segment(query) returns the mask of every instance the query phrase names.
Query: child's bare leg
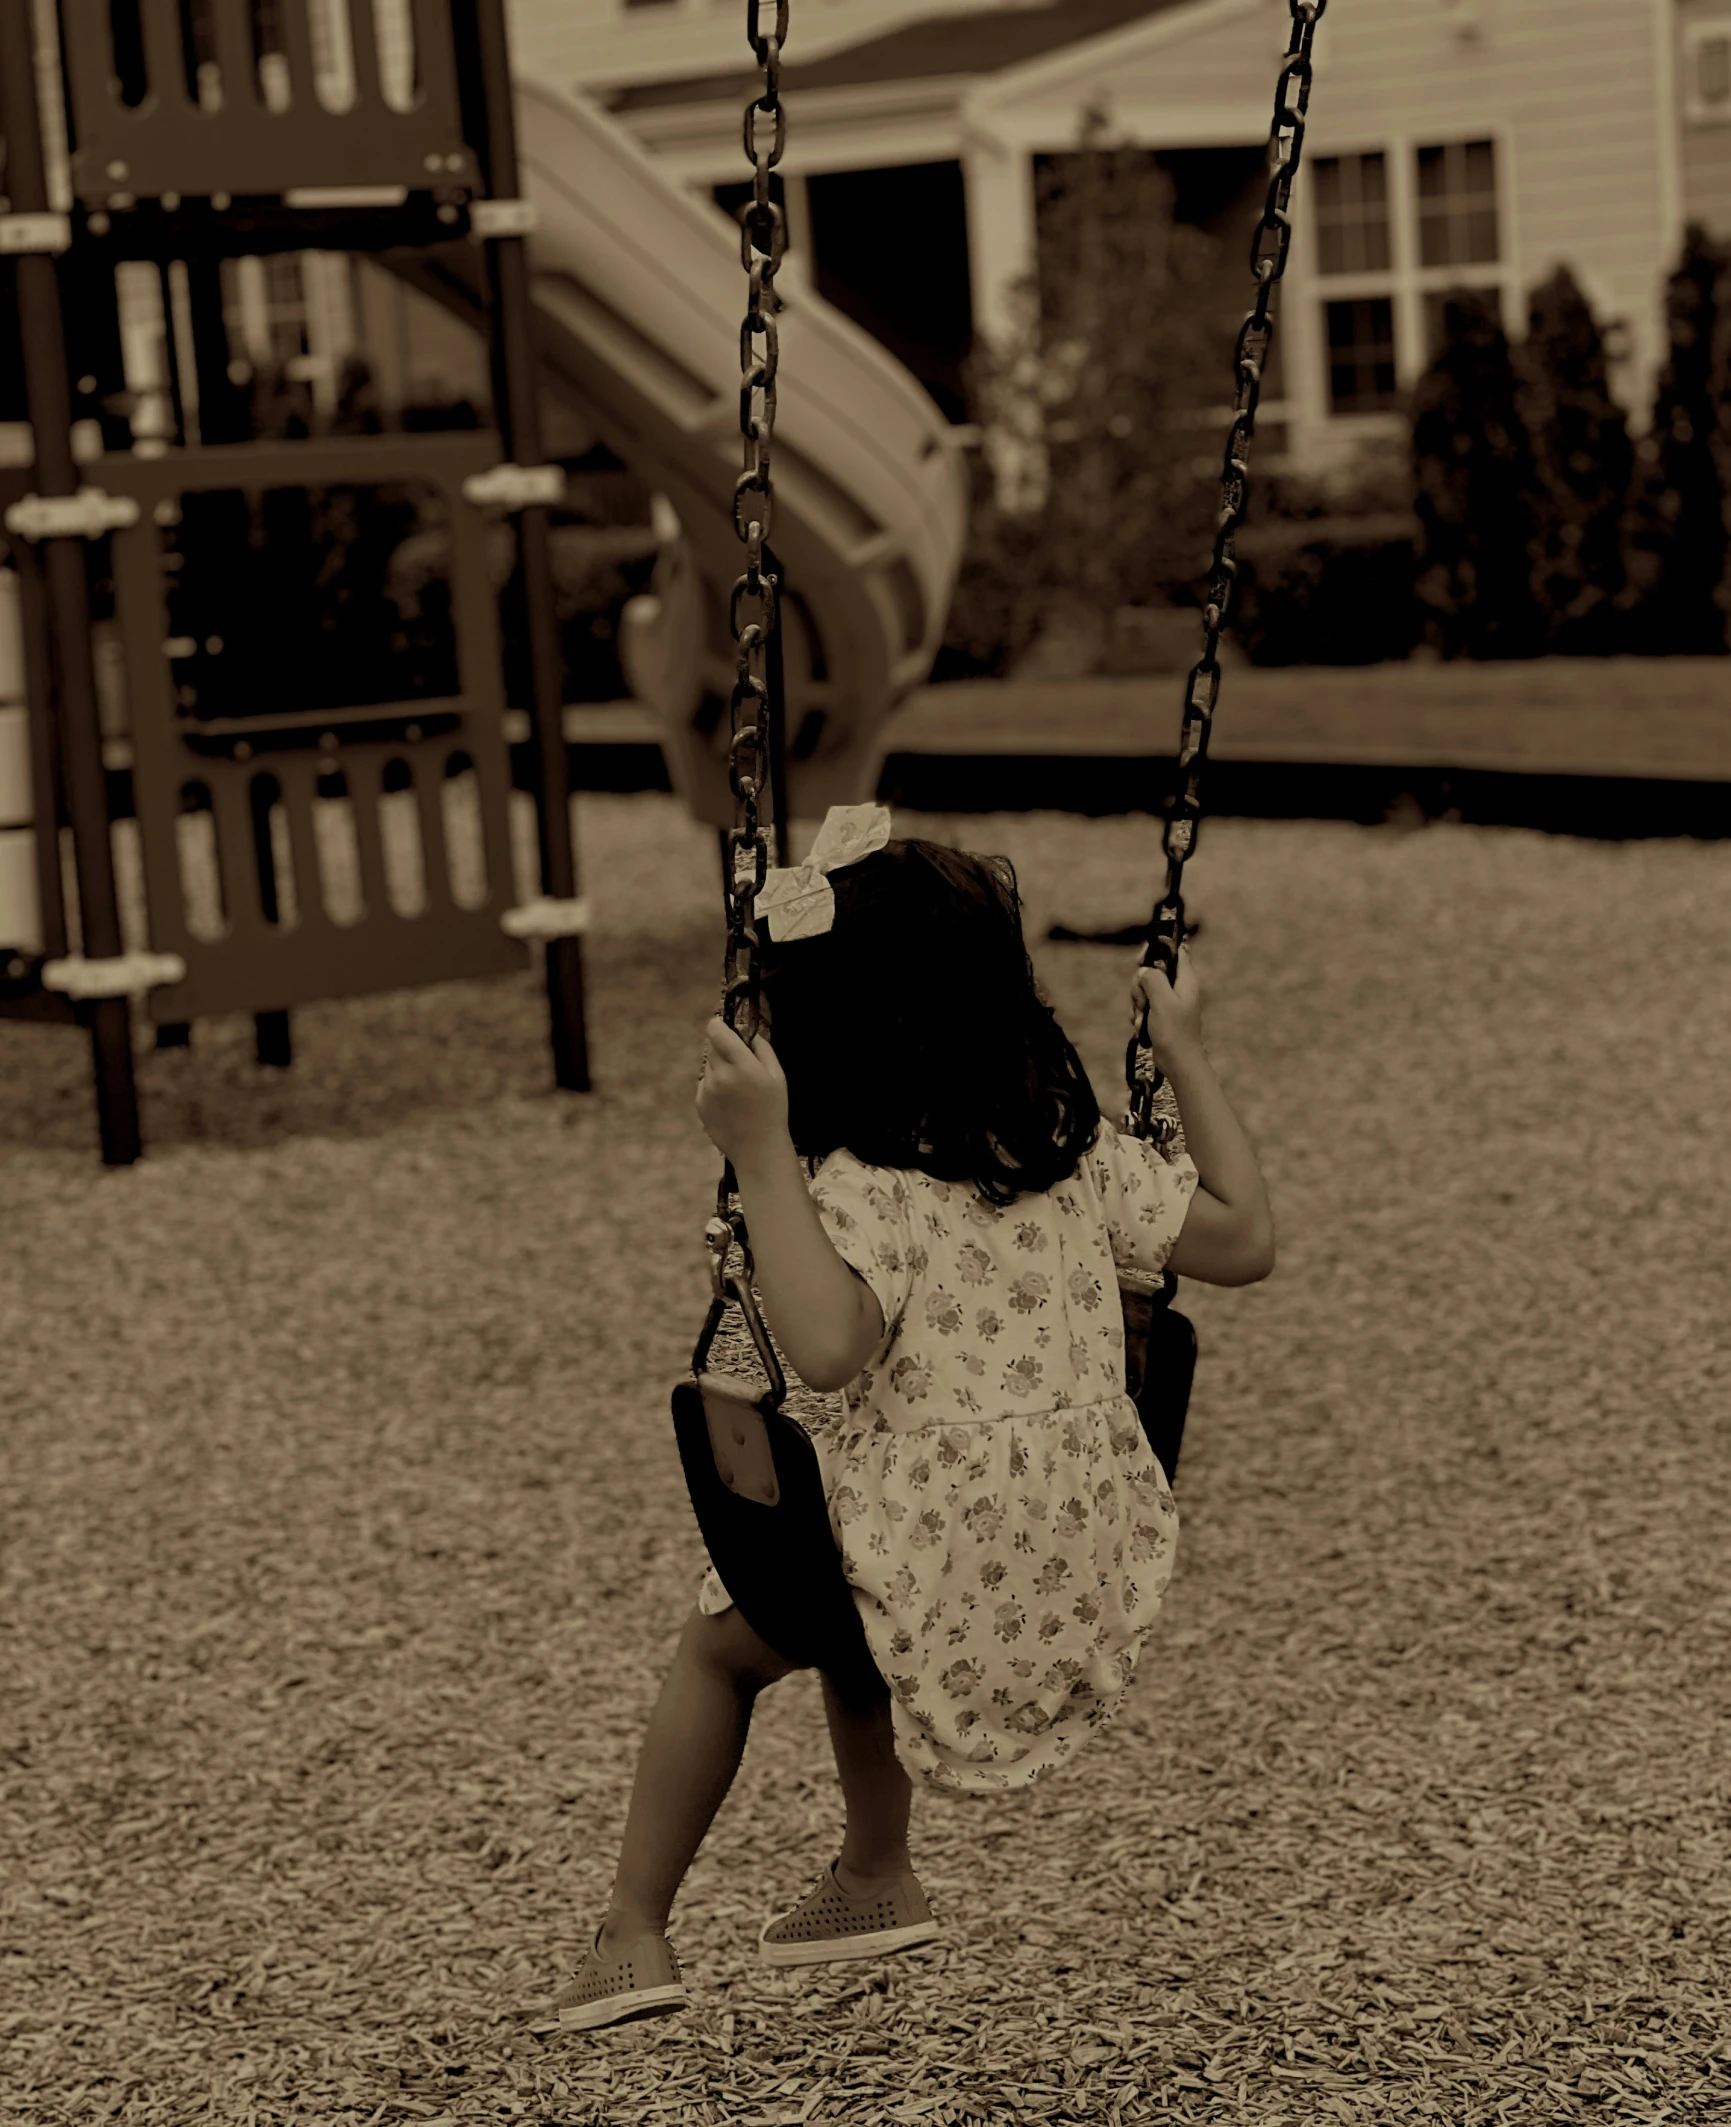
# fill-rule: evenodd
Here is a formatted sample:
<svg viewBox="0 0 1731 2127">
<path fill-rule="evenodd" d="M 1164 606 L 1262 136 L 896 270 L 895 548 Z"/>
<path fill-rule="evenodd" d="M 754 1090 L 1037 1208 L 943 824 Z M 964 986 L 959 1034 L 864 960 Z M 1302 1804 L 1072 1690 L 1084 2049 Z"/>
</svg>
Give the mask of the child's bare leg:
<svg viewBox="0 0 1731 2127">
<path fill-rule="evenodd" d="M 607 1916 L 600 1935 L 603 1949 L 612 1949 L 629 1936 L 664 1932 L 675 1895 L 738 1771 L 757 1692 L 787 1673 L 789 1667 L 752 1631 L 736 1608 L 711 1618 L 695 1612 L 689 1619 L 645 1733 Z"/>
<path fill-rule="evenodd" d="M 826 1674 L 821 1681 L 836 1763 L 846 1805 L 846 1830 L 836 1874 L 844 1889 L 863 1892 L 875 1882 L 912 1871 L 908 1840 L 912 1786 L 894 1751 L 890 1696 L 886 1686 L 868 1694 L 841 1694 Z"/>
</svg>

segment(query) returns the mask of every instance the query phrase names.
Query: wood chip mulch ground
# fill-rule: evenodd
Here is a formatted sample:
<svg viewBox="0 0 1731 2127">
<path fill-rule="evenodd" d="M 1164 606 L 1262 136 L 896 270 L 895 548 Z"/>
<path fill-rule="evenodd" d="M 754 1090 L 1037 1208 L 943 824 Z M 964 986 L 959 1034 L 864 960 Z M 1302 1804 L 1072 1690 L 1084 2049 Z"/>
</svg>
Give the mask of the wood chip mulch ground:
<svg viewBox="0 0 1731 2127">
<path fill-rule="evenodd" d="M 760 1701 L 745 1768 L 673 1915 L 694 1998 L 684 2016 L 589 2036 L 548 2027 L 543 2005 L 603 1910 L 640 1730 L 703 1568 L 666 1411 L 704 1304 L 703 1226 L 716 1169 L 690 1100 L 718 960 L 714 844 L 664 797 L 586 798 L 579 820 L 598 922 L 589 950 L 597 1093 L 552 1097 L 532 977 L 307 1008 L 291 1074 L 260 1075 L 240 1020 L 142 1062 L 151 1157 L 131 1172 L 97 1168 L 80 1036 L 0 1024 L 0 2120 L 19 2127 L 775 2123 L 1702 2123 L 1731 2118 L 1731 1359 L 1727 1359 L 1731 846 L 1577 843 L 1510 831 L 1219 821 L 1193 870 L 1213 1051 L 1265 1155 L 1282 1233 L 1278 1274 L 1251 1291 L 1187 1290 L 1205 1349 L 1179 1488 L 1185 1531 L 1168 1608 L 1121 1716 L 1062 1779 L 1020 1796 L 916 1799 L 914 1854 L 950 1939 L 912 1958 L 777 1977 L 756 1962 L 755 1931 L 836 1852 L 841 1811 L 814 1680 L 797 1675 Z M 1122 923 L 1147 907 L 1154 837 L 1146 822 L 1045 816 L 900 823 L 1014 855 L 1030 897 L 1030 933 Z M 1114 1107 L 1128 955 L 1040 943 L 1038 965 Z"/>
</svg>

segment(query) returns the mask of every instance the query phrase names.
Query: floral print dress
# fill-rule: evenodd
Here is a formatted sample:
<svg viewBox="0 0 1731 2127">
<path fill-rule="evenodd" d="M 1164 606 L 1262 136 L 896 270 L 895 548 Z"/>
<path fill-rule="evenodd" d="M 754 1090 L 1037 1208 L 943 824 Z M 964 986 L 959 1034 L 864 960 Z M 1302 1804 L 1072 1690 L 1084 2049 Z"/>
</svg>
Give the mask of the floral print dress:
<svg viewBox="0 0 1731 2127">
<path fill-rule="evenodd" d="M 972 1793 L 1021 1787 L 1043 1779 L 1118 1708 L 1174 1567 L 1178 1513 L 1126 1390 L 1118 1271 L 1146 1280 L 1164 1268 L 1196 1185 L 1195 1166 L 1103 1125 L 1070 1179 L 997 1208 L 969 1184 L 865 1165 L 843 1149 L 825 1160 L 810 1186 L 828 1237 L 881 1303 L 886 1335 L 864 1370 L 838 1397 L 834 1422 L 813 1432 L 835 1535 L 874 1658 L 891 1691 L 897 1754 L 908 1771 L 941 1788 Z M 698 1595 L 705 1615 L 725 1611 L 732 1601 L 712 1568 Z"/>
</svg>

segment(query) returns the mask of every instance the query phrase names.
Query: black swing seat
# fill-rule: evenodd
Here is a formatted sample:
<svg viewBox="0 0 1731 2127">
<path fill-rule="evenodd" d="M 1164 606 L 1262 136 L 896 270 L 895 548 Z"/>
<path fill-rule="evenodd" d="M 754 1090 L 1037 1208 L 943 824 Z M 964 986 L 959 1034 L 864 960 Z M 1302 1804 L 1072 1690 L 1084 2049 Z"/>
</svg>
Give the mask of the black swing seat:
<svg viewBox="0 0 1731 2127">
<path fill-rule="evenodd" d="M 786 1379 L 766 1337 L 758 1350 L 769 1384 L 707 1370 L 708 1344 L 722 1323 L 715 1309 L 690 1379 L 676 1384 L 671 1398 L 674 1429 L 692 1507 L 709 1557 L 729 1595 L 752 1629 L 787 1662 L 826 1671 L 841 1689 L 882 1688 L 832 1531 L 819 1459 L 806 1429 L 783 1409 Z M 746 1324 L 756 1330 L 754 1305 Z"/>
<path fill-rule="evenodd" d="M 786 1377 L 762 1324 L 747 1318 L 768 1385 L 700 1365 L 672 1391 L 672 1416 L 687 1489 L 707 1552 L 730 1597 L 758 1636 L 791 1664 L 822 1669 L 842 1687 L 877 1688 L 879 1676 L 832 1533 L 820 1461 L 806 1429 L 782 1407 L 787 1394 Z M 1171 1483 L 1175 1478 L 1197 1354 L 1195 1327 L 1170 1305 L 1177 1281 L 1169 1274 L 1156 1291 L 1121 1290 L 1126 1336 L 1126 1384 L 1151 1447 Z M 727 1358 L 746 1357 L 751 1344 L 738 1332 L 724 1338 Z M 698 1349 L 704 1363 L 723 1326 L 718 1311 Z"/>
<path fill-rule="evenodd" d="M 1157 1291 L 1144 1291 L 1125 1286 L 1119 1288 L 1125 1327 L 1126 1390 L 1135 1404 L 1145 1435 L 1171 1486 L 1175 1480 L 1197 1357 L 1197 1339 L 1193 1323 L 1171 1305 L 1178 1281 L 1168 1272 Z"/>
</svg>

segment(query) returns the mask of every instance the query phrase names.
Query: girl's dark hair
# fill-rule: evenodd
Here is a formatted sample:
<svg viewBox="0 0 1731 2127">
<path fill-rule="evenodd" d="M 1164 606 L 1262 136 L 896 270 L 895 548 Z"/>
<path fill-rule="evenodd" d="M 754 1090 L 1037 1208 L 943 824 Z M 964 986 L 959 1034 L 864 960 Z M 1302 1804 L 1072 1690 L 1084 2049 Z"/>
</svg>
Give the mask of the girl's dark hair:
<svg viewBox="0 0 1731 2127">
<path fill-rule="evenodd" d="M 830 875 L 837 912 L 832 930 L 820 937 L 765 945 L 762 970 L 770 1037 L 789 1082 L 791 1135 L 800 1154 L 819 1160 L 843 1146 L 868 1165 L 919 1170 L 940 1179 L 971 1182 L 998 1206 L 1069 1177 L 1097 1133 L 1101 1112 L 1081 1061 L 1038 987 L 1024 941 L 1015 871 L 1007 858 L 972 855 L 923 840 L 893 840 L 883 849 Z"/>
</svg>

